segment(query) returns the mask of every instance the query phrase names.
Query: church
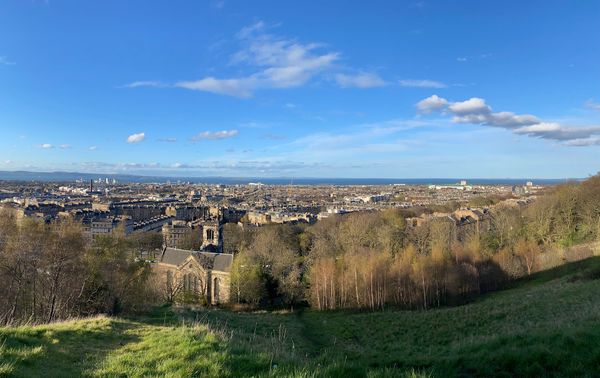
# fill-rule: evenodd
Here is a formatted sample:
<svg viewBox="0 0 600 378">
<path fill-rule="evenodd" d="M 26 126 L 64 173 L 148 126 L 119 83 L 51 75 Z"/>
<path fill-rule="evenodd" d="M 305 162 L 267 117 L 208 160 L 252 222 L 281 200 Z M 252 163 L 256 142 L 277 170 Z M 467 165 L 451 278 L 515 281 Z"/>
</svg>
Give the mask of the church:
<svg viewBox="0 0 600 378">
<path fill-rule="evenodd" d="M 177 301 L 183 298 L 188 301 L 196 301 L 213 305 L 228 303 L 230 299 L 230 272 L 233 260 L 233 254 L 216 253 L 203 251 L 195 251 L 166 247 L 162 252 L 155 266 L 155 271 L 158 277 L 160 286 L 164 289 L 167 299 Z"/>
</svg>

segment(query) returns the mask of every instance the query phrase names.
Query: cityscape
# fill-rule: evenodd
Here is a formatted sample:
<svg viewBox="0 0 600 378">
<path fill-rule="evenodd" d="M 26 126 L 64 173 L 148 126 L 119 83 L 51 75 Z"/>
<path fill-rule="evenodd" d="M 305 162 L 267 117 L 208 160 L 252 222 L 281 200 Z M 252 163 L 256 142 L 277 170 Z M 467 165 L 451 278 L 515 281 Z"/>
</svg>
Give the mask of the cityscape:
<svg viewBox="0 0 600 378">
<path fill-rule="evenodd" d="M 469 185 L 466 179 L 451 185 L 410 185 L 402 184 L 380 185 L 266 185 L 258 182 L 245 185 L 204 185 L 185 183 L 143 184 L 119 184 L 116 179 L 98 178 L 87 183 L 80 180 L 70 183 L 4 182 L 0 191 L 1 206 L 6 211 L 13 212 L 19 221 L 26 217 L 49 223 L 68 219 L 81 223 L 85 234 L 90 239 L 122 230 L 125 234 L 155 232 L 161 233 L 164 246 L 176 248 L 183 235 L 194 230 L 203 236 L 202 248 L 222 252 L 222 226 L 227 223 L 242 227 L 257 227 L 272 224 L 313 224 L 319 220 L 335 215 L 390 209 L 403 209 L 420 213 L 426 209 L 436 208 L 448 210 L 431 214 L 423 213 L 412 219 L 425 220 L 435 217 L 455 216 L 457 225 L 464 221 L 461 216 L 451 215 L 452 211 L 476 211 L 484 215 L 494 206 L 517 206 L 527 204 L 547 188 L 528 181 L 521 185 Z M 482 198 L 495 198 L 489 203 L 476 201 Z M 210 228 L 211 238 L 206 234 Z"/>
</svg>

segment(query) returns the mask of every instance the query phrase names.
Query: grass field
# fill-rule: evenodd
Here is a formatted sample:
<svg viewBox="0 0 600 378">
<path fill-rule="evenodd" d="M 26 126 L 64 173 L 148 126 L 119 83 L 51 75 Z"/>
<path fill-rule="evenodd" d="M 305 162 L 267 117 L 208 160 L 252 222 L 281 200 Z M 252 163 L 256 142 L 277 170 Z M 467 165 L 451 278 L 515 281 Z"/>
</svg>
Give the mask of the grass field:
<svg viewBox="0 0 600 378">
<path fill-rule="evenodd" d="M 469 305 L 428 311 L 340 312 L 294 311 L 237 313 L 221 310 L 188 311 L 175 313 L 168 307 L 158 309 L 147 317 L 132 319 L 98 317 L 40 326 L 0 328 L 0 376 L 32 377 L 37 376 L 145 377 L 236 376 L 366 376 L 370 377 L 421 376 L 600 376 L 600 257 L 567 265 L 518 281 L 511 289 L 488 295 Z"/>
</svg>

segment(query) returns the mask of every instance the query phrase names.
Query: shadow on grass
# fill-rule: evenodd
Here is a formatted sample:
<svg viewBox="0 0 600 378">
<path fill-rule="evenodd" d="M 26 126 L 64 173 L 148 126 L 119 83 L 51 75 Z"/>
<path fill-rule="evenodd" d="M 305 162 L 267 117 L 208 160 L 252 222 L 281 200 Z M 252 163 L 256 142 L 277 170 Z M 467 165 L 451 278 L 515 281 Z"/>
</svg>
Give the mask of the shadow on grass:
<svg viewBox="0 0 600 378">
<path fill-rule="evenodd" d="M 482 296 L 478 304 L 427 311 L 386 311 L 373 314 L 362 311 L 317 312 L 310 310 L 290 312 L 236 312 L 214 309 L 176 311 L 168 306 L 159 307 L 144 317 L 134 319 L 149 325 L 178 327 L 184 323 L 205 325 L 208 331 L 217 335 L 220 341 L 210 349 L 223 355 L 221 376 L 336 376 L 340 377 L 367 376 L 543 376 L 548 375 L 577 376 L 594 375 L 600 365 L 600 329 L 593 305 L 587 303 L 597 297 L 597 283 L 591 281 L 576 287 L 564 283 L 600 279 L 600 256 L 570 263 L 517 280 L 507 290 L 520 287 L 547 292 L 547 296 L 531 298 L 529 290 L 515 291 L 514 295 Z M 564 299 L 576 289 L 586 291 L 581 301 Z M 588 311 L 591 315 L 579 318 L 570 316 L 572 311 Z M 558 284 L 541 285 L 556 280 Z M 577 320 L 576 324 L 569 325 L 570 320 Z M 201 354 L 193 358 L 204 358 Z"/>
<path fill-rule="evenodd" d="M 7 328 L 0 330 L 0 366 L 4 366 L 4 371 L 0 372 L 0 376 L 23 377 L 33 377 L 43 375 L 51 377 L 73 377 L 89 375 L 96 364 L 102 360 L 110 351 L 128 343 L 136 341 L 136 336 L 128 335 L 125 331 L 135 327 L 134 324 L 106 318 L 98 318 L 60 324 L 53 324 L 41 326 L 27 326 L 15 328 Z"/>
<path fill-rule="evenodd" d="M 583 277 L 593 276 L 600 271 L 600 256 L 596 256 L 574 262 L 566 263 L 551 269 L 546 270 L 534 273 L 532 275 L 523 277 L 512 282 L 506 289 L 511 289 L 534 284 L 539 284 L 562 278 L 568 276 L 575 276 L 580 275 Z"/>
</svg>

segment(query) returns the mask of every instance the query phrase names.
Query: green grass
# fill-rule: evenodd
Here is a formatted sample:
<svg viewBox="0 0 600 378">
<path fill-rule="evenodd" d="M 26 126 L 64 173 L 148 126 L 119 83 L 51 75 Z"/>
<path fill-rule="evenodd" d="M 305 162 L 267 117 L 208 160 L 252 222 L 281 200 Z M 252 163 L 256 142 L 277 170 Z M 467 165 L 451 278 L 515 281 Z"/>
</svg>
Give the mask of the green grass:
<svg viewBox="0 0 600 378">
<path fill-rule="evenodd" d="M 511 289 L 487 295 L 468 305 L 427 311 L 339 312 L 294 311 L 237 313 L 221 310 L 186 311 L 175 314 L 169 307 L 160 308 L 143 318 L 127 319 L 100 317 L 32 327 L 0 328 L 0 376 L 29 377 L 43 375 L 47 376 L 134 377 L 160 376 L 183 377 L 251 376 L 332 377 L 504 376 L 600 376 L 600 257 L 559 267 L 516 282 Z"/>
</svg>

